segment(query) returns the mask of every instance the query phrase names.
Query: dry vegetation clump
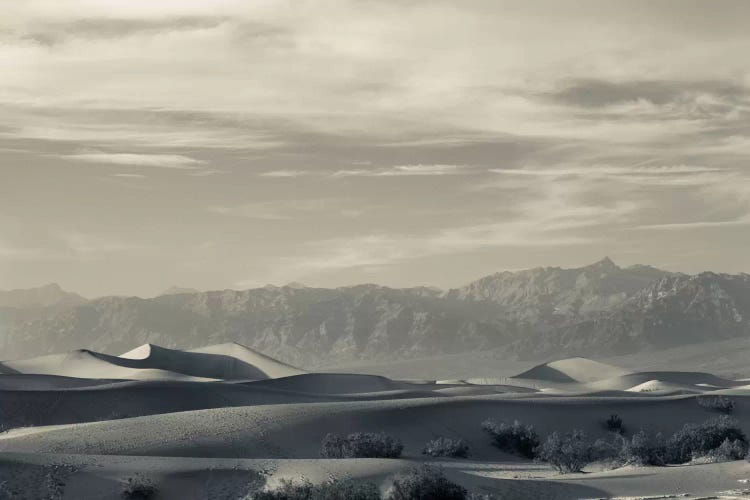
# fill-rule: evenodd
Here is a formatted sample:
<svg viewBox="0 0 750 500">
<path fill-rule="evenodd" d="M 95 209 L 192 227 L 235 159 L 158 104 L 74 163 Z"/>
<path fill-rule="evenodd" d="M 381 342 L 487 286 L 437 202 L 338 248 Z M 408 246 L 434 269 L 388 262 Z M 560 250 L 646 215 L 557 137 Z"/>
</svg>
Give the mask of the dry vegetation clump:
<svg viewBox="0 0 750 500">
<path fill-rule="evenodd" d="M 616 414 L 612 414 L 605 420 L 604 425 L 607 430 L 619 434 L 625 434 L 625 428 L 623 424 L 622 418 Z"/>
<path fill-rule="evenodd" d="M 483 429 L 492 436 L 494 445 L 504 451 L 512 453 L 528 458 L 534 458 L 536 450 L 540 443 L 539 438 L 532 425 L 525 425 L 516 420 L 511 424 L 504 422 L 497 422 L 493 420 L 487 420 L 481 424 Z"/>
<path fill-rule="evenodd" d="M 728 397 L 721 395 L 705 395 L 696 397 L 698 405 L 705 409 L 716 411 L 726 414 L 730 414 L 734 411 L 735 405 L 733 400 Z"/>
<path fill-rule="evenodd" d="M 306 480 L 298 482 L 287 480 L 282 480 L 279 489 L 258 492 L 251 496 L 252 500 L 381 500 L 380 491 L 376 485 L 368 482 L 358 483 L 350 480 L 330 481 L 317 486 Z"/>
<path fill-rule="evenodd" d="M 659 433 L 652 435 L 647 434 L 643 429 L 632 436 L 630 440 L 626 439 L 621 439 L 621 446 L 617 458 L 624 464 L 646 466 L 662 466 L 666 464 L 668 453 L 666 443 L 664 437 Z"/>
<path fill-rule="evenodd" d="M 700 424 L 689 423 L 676 433 L 666 442 L 668 463 L 686 463 L 697 457 L 705 456 L 721 447 L 727 439 L 734 446 L 740 447 L 741 457 L 746 455 L 748 450 L 748 444 L 746 436 L 739 426 L 737 421 L 725 415 L 721 415 L 708 420 Z"/>
<path fill-rule="evenodd" d="M 121 496 L 126 499 L 133 500 L 147 500 L 155 498 L 158 492 L 157 487 L 149 480 L 139 475 L 137 475 L 127 479 L 122 489 Z"/>
<path fill-rule="evenodd" d="M 575 430 L 569 433 L 563 434 L 555 432 L 548 436 L 544 443 L 539 446 L 536 451 L 536 456 L 538 460 L 550 463 L 561 473 L 565 473 L 580 472 L 592 459 L 592 445 L 587 441 L 584 432 L 579 430 Z"/>
<path fill-rule="evenodd" d="M 731 441 L 727 437 L 719 447 L 702 455 L 693 455 L 692 463 L 714 463 L 738 460 L 743 459 L 747 455 L 748 447 L 746 443 L 744 443 L 738 439 Z"/>
<path fill-rule="evenodd" d="M 314 485 L 309 481 L 305 480 L 297 482 L 289 480 L 282 480 L 280 486 L 273 490 L 256 492 L 250 498 L 254 500 L 408 500 L 494 500 L 494 496 L 471 494 L 462 486 L 447 479 L 440 468 L 425 465 L 401 474 L 396 477 L 383 498 L 377 485 L 368 482 L 358 483 L 350 480 L 340 481 L 332 481 L 319 485 Z"/>
<path fill-rule="evenodd" d="M 423 454 L 435 457 L 467 458 L 469 454 L 469 445 L 462 439 L 453 439 L 445 437 L 440 437 L 428 442 L 425 446 L 422 452 Z"/>
<path fill-rule="evenodd" d="M 325 458 L 399 458 L 403 450 L 403 444 L 399 439 L 383 433 L 354 433 L 344 437 L 330 432 L 323 440 L 321 444 L 321 456 Z"/>
<path fill-rule="evenodd" d="M 441 469 L 428 466 L 423 466 L 412 470 L 395 478 L 393 483 L 386 495 L 386 500 L 466 500 L 470 498 L 467 490 L 458 484 L 447 479 Z"/>
</svg>

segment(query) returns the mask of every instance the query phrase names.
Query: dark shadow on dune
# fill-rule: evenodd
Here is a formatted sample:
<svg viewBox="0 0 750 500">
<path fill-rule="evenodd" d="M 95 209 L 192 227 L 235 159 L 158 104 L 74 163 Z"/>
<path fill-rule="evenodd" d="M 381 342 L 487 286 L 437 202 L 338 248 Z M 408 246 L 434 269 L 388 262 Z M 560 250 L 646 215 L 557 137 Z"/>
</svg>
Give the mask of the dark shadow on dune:
<svg viewBox="0 0 750 500">
<path fill-rule="evenodd" d="M 219 354 L 197 353 L 186 351 L 168 349 L 151 345 L 148 357 L 141 359 L 131 359 L 85 350 L 84 351 L 99 359 L 118 366 L 136 369 L 158 369 L 171 371 L 190 376 L 209 378 L 232 379 L 263 379 L 268 378 L 267 374 L 258 368 L 233 357 Z"/>
<path fill-rule="evenodd" d="M 19 372 L 7 366 L 2 363 L 0 363 L 0 375 L 13 374 L 18 374 Z"/>
<path fill-rule="evenodd" d="M 250 382 L 254 387 L 264 387 L 302 392 L 309 392 L 321 394 L 346 394 L 367 393 L 400 390 L 407 390 L 424 391 L 424 385 L 398 382 L 382 376 L 373 375 L 331 373 L 310 373 L 260 381 Z"/>
<path fill-rule="evenodd" d="M 577 381 L 566 374 L 545 364 L 539 365 L 527 371 L 513 377 L 515 379 L 527 379 L 542 380 L 559 383 L 575 383 Z"/>
</svg>

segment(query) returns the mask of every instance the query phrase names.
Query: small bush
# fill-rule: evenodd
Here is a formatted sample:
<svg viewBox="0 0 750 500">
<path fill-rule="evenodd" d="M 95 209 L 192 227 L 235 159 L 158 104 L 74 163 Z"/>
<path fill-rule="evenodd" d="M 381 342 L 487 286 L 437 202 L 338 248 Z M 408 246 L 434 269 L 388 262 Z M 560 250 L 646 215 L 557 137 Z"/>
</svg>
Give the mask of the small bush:
<svg viewBox="0 0 750 500">
<path fill-rule="evenodd" d="M 381 500 L 380 491 L 374 483 L 358 483 L 350 480 L 340 481 L 332 481 L 319 485 L 314 485 L 308 481 L 295 482 L 290 480 L 282 480 L 280 487 L 274 490 L 257 492 L 252 496 L 252 500 Z"/>
<path fill-rule="evenodd" d="M 493 437 L 493 444 L 501 450 L 519 455 L 528 458 L 534 458 L 535 454 L 535 450 L 540 444 L 539 438 L 532 425 L 523 425 L 517 420 L 510 424 L 503 422 L 499 423 L 493 420 L 488 420 L 482 423 L 482 428 Z"/>
<path fill-rule="evenodd" d="M 634 434 L 630 440 L 623 438 L 621 449 L 619 455 L 619 460 L 625 464 L 638 465 L 663 466 L 667 461 L 667 449 L 665 441 L 661 434 L 657 434 L 653 436 L 649 436 L 644 430 L 640 430 L 638 433 Z"/>
<path fill-rule="evenodd" d="M 151 481 L 141 476 L 138 475 L 133 477 L 128 478 L 122 489 L 122 497 L 131 500 L 148 500 L 156 497 L 158 490 L 151 482 Z"/>
<path fill-rule="evenodd" d="M 698 405 L 705 409 L 716 411 L 726 414 L 731 414 L 734 410 L 735 405 L 733 400 L 723 395 L 718 395 L 714 396 L 698 396 L 697 401 Z"/>
<path fill-rule="evenodd" d="M 748 445 L 745 435 L 739 427 L 737 422 L 728 416 L 722 415 L 708 420 L 701 424 L 687 424 L 670 438 L 667 443 L 668 459 L 670 463 L 687 463 L 695 456 L 704 456 L 720 447 L 727 440 L 731 443 L 738 440 L 744 450 L 743 456 L 747 453 Z"/>
<path fill-rule="evenodd" d="M 384 433 L 354 433 L 344 437 L 334 434 L 330 434 L 326 435 L 321 444 L 321 456 L 325 458 L 399 458 L 403 450 L 403 445 L 400 440 Z"/>
<path fill-rule="evenodd" d="M 623 424 L 622 418 L 615 414 L 611 414 L 604 423 L 605 428 L 610 432 L 614 432 L 618 434 L 623 434 L 625 431 Z"/>
<path fill-rule="evenodd" d="M 465 458 L 469 456 L 469 445 L 462 439 L 455 440 L 445 437 L 439 437 L 439 438 L 429 441 L 425 446 L 422 452 L 424 454 L 435 457 L 442 457 Z"/>
<path fill-rule="evenodd" d="M 560 434 L 554 431 L 541 446 L 537 449 L 537 458 L 542 461 L 547 462 L 554 466 L 559 472 L 564 473 L 580 472 L 591 461 L 592 455 L 592 447 L 586 440 L 585 435 L 581 430 L 576 430 L 570 433 Z"/>
<path fill-rule="evenodd" d="M 592 462 L 597 461 L 619 461 L 619 456 L 625 439 L 620 435 L 616 433 L 611 441 L 603 439 L 597 439 L 593 444 L 591 448 L 591 454 L 590 458 Z"/>
<path fill-rule="evenodd" d="M 747 453 L 748 448 L 746 444 L 737 439 L 733 441 L 725 439 L 719 447 L 710 451 L 703 455 L 693 455 L 692 463 L 714 463 L 738 460 L 744 458 Z"/>
<path fill-rule="evenodd" d="M 405 474 L 396 477 L 386 496 L 386 500 L 468 500 L 468 491 L 461 486 L 448 480 L 440 469 L 428 466 L 424 466 L 412 470 Z"/>
</svg>

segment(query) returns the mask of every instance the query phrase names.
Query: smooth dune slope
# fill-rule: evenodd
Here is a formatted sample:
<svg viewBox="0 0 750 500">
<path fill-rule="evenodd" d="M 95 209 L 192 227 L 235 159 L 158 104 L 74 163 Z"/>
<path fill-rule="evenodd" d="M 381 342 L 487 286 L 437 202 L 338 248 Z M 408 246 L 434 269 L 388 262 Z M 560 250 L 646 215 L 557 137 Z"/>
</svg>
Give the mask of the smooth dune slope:
<svg viewBox="0 0 750 500">
<path fill-rule="evenodd" d="M 238 344 L 224 344 L 191 351 L 169 349 L 150 344 L 145 344 L 120 356 L 114 356 L 87 350 L 80 350 L 28 359 L 6 361 L 2 363 L 6 372 L 11 373 L 66 376 L 68 377 L 147 380 L 177 380 L 190 381 L 228 379 L 250 379 L 254 380 L 288 376 L 304 373 L 304 371 L 278 361 Z"/>
<path fill-rule="evenodd" d="M 538 365 L 512 378 L 521 379 L 530 379 L 542 382 L 562 383 L 589 382 L 625 375 L 627 371 L 615 366 L 580 357 L 575 357 L 551 362 Z"/>
<path fill-rule="evenodd" d="M 265 375 L 265 378 L 275 378 L 284 377 L 306 373 L 305 371 L 254 350 L 238 343 L 232 342 L 203 347 L 186 351 L 190 353 L 224 356 L 238 360 L 238 362 L 254 367 Z M 242 378 L 235 375 L 233 378 Z"/>
<path fill-rule="evenodd" d="M 93 423 L 13 430 L 0 436 L 0 451 L 47 452 L 164 456 L 240 457 L 245 458 L 314 458 L 318 456 L 321 439 L 329 432 L 384 431 L 404 439 L 407 455 L 418 455 L 426 441 L 440 435 L 465 438 L 478 459 L 504 456 L 491 446 L 480 425 L 484 419 L 518 420 L 535 425 L 541 436 L 556 431 L 582 429 L 592 438 L 607 436 L 603 421 L 611 414 L 618 413 L 630 429 L 646 429 L 670 434 L 687 422 L 700 422 L 716 414 L 701 408 L 692 396 L 616 398 L 553 397 L 549 398 L 506 398 L 502 396 L 409 399 L 403 400 L 290 404 L 208 409 Z M 750 430 L 750 403 L 747 396 L 734 396 L 737 403 L 735 413 L 745 431 Z"/>
<path fill-rule="evenodd" d="M 191 376 L 158 368 L 144 368 L 136 366 L 132 366 L 115 356 L 109 356 L 82 349 L 60 354 L 55 354 L 21 360 L 4 361 L 3 364 L 17 373 L 25 374 L 48 375 L 96 379 L 149 379 L 172 380 L 195 380 Z"/>
<path fill-rule="evenodd" d="M 78 379 L 40 375 L 16 376 L 0 377 L 0 398 L 3 424 L 8 428 L 89 422 L 202 409 L 244 406 L 323 402 L 337 402 L 446 397 L 452 395 L 435 390 L 436 386 L 424 386 L 393 388 L 386 390 L 373 386 L 371 390 L 345 393 L 316 391 L 314 386 L 306 388 L 304 384 L 285 384 L 275 387 L 272 380 L 242 383 L 171 381 L 119 381 Z M 342 388 L 352 388 L 352 384 L 342 380 Z M 357 388 L 364 389 L 360 383 Z"/>
</svg>

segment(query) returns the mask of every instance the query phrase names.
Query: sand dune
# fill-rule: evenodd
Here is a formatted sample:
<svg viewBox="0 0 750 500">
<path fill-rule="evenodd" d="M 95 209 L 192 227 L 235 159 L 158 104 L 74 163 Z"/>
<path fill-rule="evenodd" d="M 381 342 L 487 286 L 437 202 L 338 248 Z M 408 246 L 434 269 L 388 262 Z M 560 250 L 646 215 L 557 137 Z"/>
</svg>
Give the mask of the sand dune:
<svg viewBox="0 0 750 500">
<path fill-rule="evenodd" d="M 670 434 L 687 421 L 699 422 L 712 415 L 697 404 L 693 396 L 613 398 L 560 397 L 506 398 L 502 395 L 485 396 L 346 402 L 301 403 L 208 409 L 84 424 L 75 424 L 49 428 L 43 427 L 8 432 L 0 437 L 0 451 L 51 452 L 165 456 L 192 456 L 266 458 L 312 458 L 317 456 L 321 439 L 326 433 L 382 430 L 401 437 L 407 446 L 407 454 L 416 455 L 426 441 L 438 435 L 461 437 L 469 442 L 479 458 L 498 458 L 504 455 L 491 447 L 479 424 L 486 418 L 517 419 L 533 424 L 542 435 L 558 430 L 584 429 L 591 437 L 607 436 L 602 423 L 609 414 L 618 413 L 630 429 L 644 428 Z M 750 428 L 750 399 L 736 395 L 737 405 L 736 414 L 745 429 Z"/>
<path fill-rule="evenodd" d="M 438 436 L 461 438 L 471 445 L 471 461 L 441 461 L 449 477 L 474 490 L 499 494 L 504 498 L 602 498 L 633 493 L 655 495 L 675 493 L 675 481 L 680 481 L 680 492 L 712 493 L 731 487 L 727 479 L 713 474 L 729 474 L 734 482 L 741 470 L 736 464 L 715 464 L 685 473 L 686 467 L 649 469 L 647 481 L 639 476 L 645 469 L 625 469 L 561 477 L 544 464 L 533 464 L 495 449 L 480 425 L 486 418 L 531 423 L 542 437 L 554 431 L 582 430 L 592 439 L 608 436 L 603 422 L 610 414 L 618 413 L 629 431 L 640 429 L 670 434 L 687 422 L 700 422 L 716 414 L 697 404 L 696 397 L 705 393 L 731 395 L 741 427 L 750 431 L 750 385 L 745 381 L 736 381 L 698 372 L 658 371 L 629 373 L 617 367 L 578 357 L 539 365 L 513 378 L 468 377 L 464 379 L 407 381 L 353 373 L 307 373 L 234 343 L 183 352 L 146 344 L 117 357 L 85 350 L 5 363 L 7 375 L 0 375 L 0 427 L 11 429 L 0 434 L 0 481 L 24 481 L 27 488 L 44 487 L 50 473 L 65 474 L 66 498 L 87 498 L 91 492 L 114 491 L 129 474 L 152 473 L 164 490 L 163 498 L 203 498 L 197 492 L 217 487 L 210 497 L 220 498 L 229 490 L 238 498 L 243 488 L 277 484 L 281 478 L 305 476 L 316 482 L 333 476 L 373 480 L 385 488 L 394 474 L 424 460 L 421 451 L 426 442 Z M 404 460 L 320 460 L 320 442 L 328 432 L 344 433 L 381 430 L 401 439 L 405 444 Z M 62 453 L 70 466 L 51 464 Z"/>
<path fill-rule="evenodd" d="M 309 392 L 321 394 L 353 394 L 400 390 L 423 390 L 425 385 L 394 381 L 381 376 L 352 374 L 328 373 L 313 373 L 280 378 L 270 380 L 254 382 L 253 385 L 257 387 L 265 387 L 300 392 Z"/>
<path fill-rule="evenodd" d="M 706 392 L 718 389 L 741 386 L 743 383 L 722 378 L 707 373 L 695 372 L 654 371 L 632 373 L 616 377 L 596 381 L 586 384 L 586 388 L 600 390 L 632 390 L 640 385 L 644 389 L 649 387 L 645 384 L 667 388 L 680 389 L 697 392 Z"/>
<path fill-rule="evenodd" d="M 555 361 L 538 365 L 512 378 L 521 379 L 530 379 L 545 382 L 561 383 L 590 382 L 625 375 L 627 371 L 615 366 L 602 363 L 585 358 L 578 357 Z"/>
<path fill-rule="evenodd" d="M 287 364 L 242 345 L 237 343 L 224 343 L 190 350 L 186 352 L 193 353 L 224 356 L 239 360 L 241 362 L 254 367 L 266 376 L 262 378 L 275 378 L 291 376 L 305 373 L 305 371 L 291 365 Z M 230 378 L 243 378 L 238 376 Z"/>
<path fill-rule="evenodd" d="M 6 361 L 2 363 L 17 373 L 43 375 L 53 375 L 95 379 L 99 378 L 114 379 L 148 379 L 171 380 L 192 380 L 196 378 L 184 374 L 158 368 L 148 368 L 135 365 L 129 366 L 128 360 L 123 360 L 115 356 L 110 356 L 83 349 L 61 354 L 56 354 L 21 360 Z"/>
<path fill-rule="evenodd" d="M 173 350 L 149 344 L 145 344 L 120 356 L 107 355 L 88 350 L 77 350 L 62 354 L 57 354 L 22 360 L 4 361 L 3 366 L 12 373 L 57 375 L 70 377 L 148 380 L 174 380 L 193 381 L 227 379 L 263 379 L 301 374 L 303 371 L 268 357 L 238 344 L 223 344 L 190 351 Z"/>
</svg>

